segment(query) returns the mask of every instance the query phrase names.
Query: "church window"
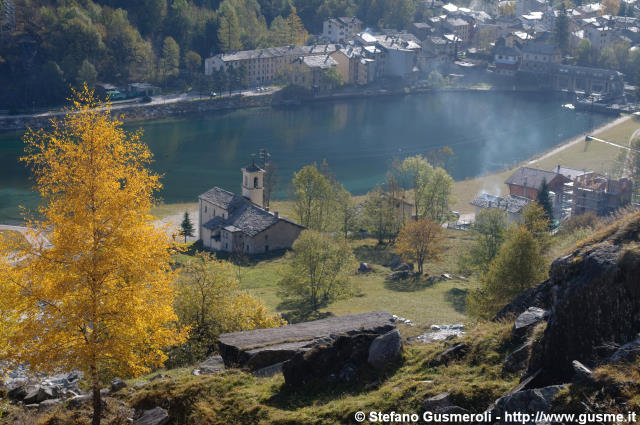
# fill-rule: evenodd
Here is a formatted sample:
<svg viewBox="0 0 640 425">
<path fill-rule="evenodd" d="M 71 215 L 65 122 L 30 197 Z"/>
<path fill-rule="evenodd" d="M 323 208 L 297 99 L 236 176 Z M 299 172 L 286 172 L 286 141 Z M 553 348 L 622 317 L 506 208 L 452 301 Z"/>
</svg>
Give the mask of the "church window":
<svg viewBox="0 0 640 425">
<path fill-rule="evenodd" d="M 254 177 L 254 188 L 258 188 L 258 177 Z"/>
</svg>

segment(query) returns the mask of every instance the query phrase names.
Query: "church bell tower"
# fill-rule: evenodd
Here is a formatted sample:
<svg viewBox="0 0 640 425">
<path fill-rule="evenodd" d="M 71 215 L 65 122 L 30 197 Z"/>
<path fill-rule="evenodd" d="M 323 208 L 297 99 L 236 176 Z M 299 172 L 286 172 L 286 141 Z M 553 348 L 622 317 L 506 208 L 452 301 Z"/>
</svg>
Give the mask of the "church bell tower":
<svg viewBox="0 0 640 425">
<path fill-rule="evenodd" d="M 246 198 L 250 200 L 255 204 L 263 208 L 263 191 L 264 175 L 265 171 L 256 165 L 253 159 L 250 165 L 242 169 L 243 178 L 242 187 L 242 195 Z"/>
</svg>

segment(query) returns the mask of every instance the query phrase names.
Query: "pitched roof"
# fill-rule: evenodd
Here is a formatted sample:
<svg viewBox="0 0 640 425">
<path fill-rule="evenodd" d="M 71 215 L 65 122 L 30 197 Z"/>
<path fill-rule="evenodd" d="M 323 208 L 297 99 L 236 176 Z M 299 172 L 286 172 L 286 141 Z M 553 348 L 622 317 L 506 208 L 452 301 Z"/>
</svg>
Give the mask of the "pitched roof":
<svg viewBox="0 0 640 425">
<path fill-rule="evenodd" d="M 228 209 L 231 203 L 237 195 L 233 193 L 218 187 L 215 187 L 204 193 L 200 195 L 199 198 L 210 202 L 224 209 Z"/>
<path fill-rule="evenodd" d="M 505 181 L 505 184 L 510 185 L 525 186 L 525 187 L 538 189 L 541 185 L 544 179 L 548 184 L 559 175 L 565 179 L 567 178 L 551 171 L 542 170 L 526 167 L 521 167 Z"/>
<path fill-rule="evenodd" d="M 542 42 L 532 41 L 525 45 L 522 49 L 523 53 L 542 54 L 551 55 L 560 53 L 558 48 L 554 45 Z"/>
<path fill-rule="evenodd" d="M 510 213 L 520 213 L 523 208 L 529 203 L 532 202 L 528 199 L 523 197 L 510 195 L 505 198 L 487 194 L 488 193 L 482 193 L 471 201 L 471 205 L 473 205 L 482 208 L 498 208 Z"/>
<path fill-rule="evenodd" d="M 215 187 L 200 196 L 199 198 L 209 201 L 227 210 L 229 215 L 226 219 L 220 216 L 215 217 L 203 224 L 205 228 L 212 230 L 223 228 L 231 232 L 240 231 L 252 237 L 265 230 L 280 221 L 284 221 L 300 227 L 304 227 L 297 223 L 282 217 L 278 217 L 263 209 L 253 203 L 248 199 L 217 187 Z"/>
<path fill-rule="evenodd" d="M 337 46 L 334 44 L 324 44 L 322 45 L 296 46 L 282 46 L 262 49 L 241 51 L 220 54 L 216 56 L 224 62 L 253 59 L 270 58 L 276 57 L 293 56 L 297 57 L 302 56 L 320 54 L 328 54 L 337 50 Z"/>
</svg>

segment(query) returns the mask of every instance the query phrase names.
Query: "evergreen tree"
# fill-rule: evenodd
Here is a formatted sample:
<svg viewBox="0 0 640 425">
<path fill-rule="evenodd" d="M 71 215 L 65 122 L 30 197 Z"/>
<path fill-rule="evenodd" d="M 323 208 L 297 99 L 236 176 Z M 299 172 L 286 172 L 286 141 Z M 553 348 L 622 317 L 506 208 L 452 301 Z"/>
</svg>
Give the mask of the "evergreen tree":
<svg viewBox="0 0 640 425">
<path fill-rule="evenodd" d="M 569 42 L 569 21 L 564 3 L 562 3 L 559 10 L 559 14 L 555 21 L 553 35 L 554 40 L 563 53 L 567 51 Z"/>
<path fill-rule="evenodd" d="M 181 229 L 179 233 L 180 235 L 184 237 L 185 244 L 187 241 L 187 237 L 193 237 L 194 235 L 194 228 L 193 224 L 190 219 L 189 214 L 189 213 L 185 211 L 184 217 L 182 222 L 181 225 Z"/>
<path fill-rule="evenodd" d="M 553 220 L 553 209 L 549 193 L 549 188 L 545 178 L 542 183 L 537 193 L 537 198 L 538 202 L 543 209 L 548 220 L 551 221 Z"/>
</svg>

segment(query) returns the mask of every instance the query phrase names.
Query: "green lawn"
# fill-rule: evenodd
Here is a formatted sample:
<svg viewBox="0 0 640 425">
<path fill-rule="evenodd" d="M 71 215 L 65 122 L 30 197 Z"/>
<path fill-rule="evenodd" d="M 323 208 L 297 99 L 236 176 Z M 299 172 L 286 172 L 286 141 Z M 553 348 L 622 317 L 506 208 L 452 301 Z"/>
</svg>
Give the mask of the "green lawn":
<svg viewBox="0 0 640 425">
<path fill-rule="evenodd" d="M 421 328 L 438 323 L 443 324 L 461 322 L 465 320 L 465 297 L 468 289 L 477 285 L 477 280 L 473 277 L 468 280 L 460 278 L 429 284 L 426 277 L 418 281 L 411 280 L 396 282 L 387 281 L 386 276 L 391 272 L 388 268 L 381 266 L 395 256 L 389 247 L 376 245 L 376 241 L 371 239 L 353 241 L 352 245 L 358 261 L 368 262 L 374 270 L 370 273 L 354 275 L 353 282 L 358 295 L 347 299 L 337 300 L 320 311 L 324 313 L 329 312 L 336 315 L 351 314 L 383 309 L 413 321 Z M 281 304 L 278 285 L 288 261 L 284 255 L 274 258 L 253 262 L 248 265 L 240 267 L 238 273 L 242 287 L 263 301 L 270 310 L 281 312 L 288 311 Z M 425 264 L 425 272 L 432 276 L 439 276 L 443 273 L 455 274 L 457 254 L 470 242 L 469 233 L 447 229 L 442 261 Z M 179 263 L 185 261 L 188 257 L 182 254 L 178 259 Z"/>
</svg>

